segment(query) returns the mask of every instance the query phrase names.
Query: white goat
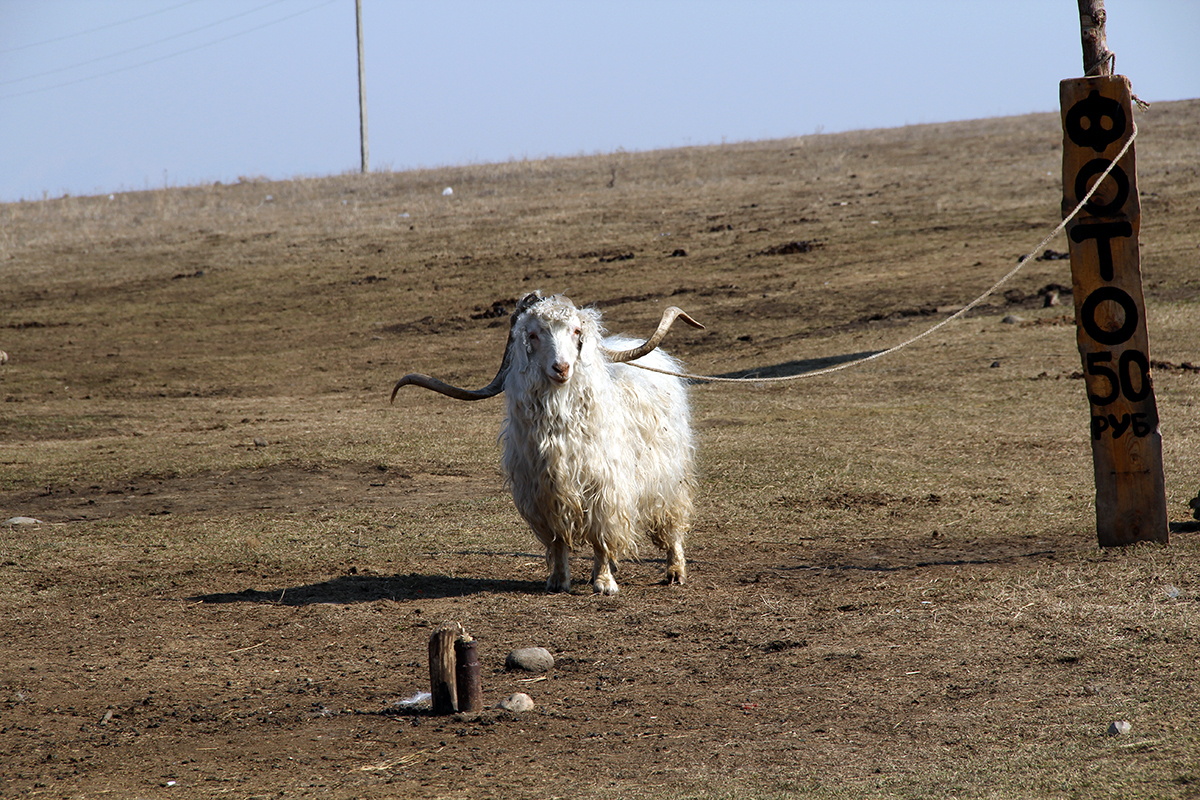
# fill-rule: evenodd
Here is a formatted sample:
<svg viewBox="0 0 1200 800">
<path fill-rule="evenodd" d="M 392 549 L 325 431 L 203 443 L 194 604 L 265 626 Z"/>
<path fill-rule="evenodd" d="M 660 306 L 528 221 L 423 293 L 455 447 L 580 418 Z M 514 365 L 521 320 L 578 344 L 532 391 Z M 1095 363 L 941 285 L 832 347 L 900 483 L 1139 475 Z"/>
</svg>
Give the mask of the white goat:
<svg viewBox="0 0 1200 800">
<path fill-rule="evenodd" d="M 636 530 L 647 530 L 653 543 L 667 553 L 666 582 L 682 584 L 687 576 L 683 545 L 692 510 L 694 448 L 685 383 L 679 378 L 642 370 L 625 363 L 637 360 L 651 367 L 678 371 L 679 363 L 656 348 L 677 316 L 694 327 L 702 327 L 676 307 L 666 309 L 656 333 L 643 343 L 620 337 L 604 338 L 598 310 L 577 307 L 564 296 L 543 297 L 537 292 L 523 298 L 512 315 L 505 355 L 496 377 L 486 388 L 471 392 L 416 373 L 404 376 L 393 389 L 392 400 L 401 386 L 414 384 L 463 400 L 483 399 L 504 392 L 507 396 L 507 415 L 499 438 L 503 449 L 503 468 L 517 508 L 547 550 L 549 592 L 570 591 L 569 551 L 578 544 L 591 544 L 594 554 L 592 581 L 594 592 L 612 595 L 619 591 L 613 572 L 617 558 L 636 552 Z"/>
</svg>

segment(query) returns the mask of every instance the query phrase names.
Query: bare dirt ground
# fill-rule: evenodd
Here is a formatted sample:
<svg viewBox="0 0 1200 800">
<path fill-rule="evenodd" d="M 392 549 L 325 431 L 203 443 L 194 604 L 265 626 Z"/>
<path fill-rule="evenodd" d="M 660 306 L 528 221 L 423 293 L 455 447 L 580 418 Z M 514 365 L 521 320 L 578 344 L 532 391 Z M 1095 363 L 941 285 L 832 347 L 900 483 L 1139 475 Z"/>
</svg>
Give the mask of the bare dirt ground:
<svg viewBox="0 0 1200 800">
<path fill-rule="evenodd" d="M 1139 120 L 1142 264 L 1166 465 L 1171 544 L 1102 552 L 1096 545 L 1090 449 L 1072 306 L 1042 307 L 1045 290 L 1072 284 L 1067 260 L 1037 260 L 973 314 L 899 354 L 829 376 L 778 385 L 694 386 L 701 478 L 686 587 L 666 587 L 652 546 L 619 571 L 620 595 L 544 595 L 544 559 L 505 494 L 496 459 L 500 401 L 465 404 L 414 389 L 387 403 L 393 381 L 412 370 L 480 386 L 494 373 L 506 335 L 502 308 L 535 287 L 600 307 L 611 330 L 644 334 L 667 303 L 683 306 L 708 329 L 672 331 L 666 346 L 696 372 L 787 374 L 890 346 L 919 332 L 988 287 L 1058 223 L 1062 134 L 1055 114 L 731 145 L 273 183 L 257 182 L 0 205 L 0 349 L 0 520 L 25 515 L 42 523 L 0 527 L 0 789 L 4 797 L 911 797 L 1200 797 L 1200 587 L 1196 525 L 1188 505 L 1200 487 L 1200 341 L 1198 101 L 1157 104 Z M 427 687 L 427 638 L 444 621 L 457 621 L 480 640 L 486 704 L 524 690 L 536 709 L 442 718 L 401 702 Z M 557 665 L 543 677 L 504 672 L 504 654 L 524 644 L 550 648 Z M 1105 735 L 1113 720 L 1130 721 L 1127 735 Z M 576 554 L 575 576 L 591 572 L 586 554 Z"/>
</svg>

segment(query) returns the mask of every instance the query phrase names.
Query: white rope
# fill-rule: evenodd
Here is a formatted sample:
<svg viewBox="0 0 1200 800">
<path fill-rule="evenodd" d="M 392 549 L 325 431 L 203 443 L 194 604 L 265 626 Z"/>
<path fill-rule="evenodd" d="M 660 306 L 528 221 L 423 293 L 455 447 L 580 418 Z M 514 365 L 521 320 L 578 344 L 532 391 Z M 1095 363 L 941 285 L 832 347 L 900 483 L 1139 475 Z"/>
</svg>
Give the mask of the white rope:
<svg viewBox="0 0 1200 800">
<path fill-rule="evenodd" d="M 1095 181 L 1089 190 L 1062 222 L 1011 270 L 981 295 L 950 316 L 910 339 L 892 347 L 861 358 L 823 369 L 788 376 L 730 378 L 677 372 L 656 368 L 633 362 L 626 362 L 641 369 L 701 382 L 740 383 L 775 383 L 820 376 L 846 369 L 892 354 L 930 335 L 951 322 L 962 317 L 987 298 L 1024 268 L 1029 261 L 1063 230 L 1088 202 L 1104 180 L 1133 144 L 1138 132 L 1137 124 L 1133 122 L 1133 129 L 1130 136 L 1120 151 Z"/>
</svg>

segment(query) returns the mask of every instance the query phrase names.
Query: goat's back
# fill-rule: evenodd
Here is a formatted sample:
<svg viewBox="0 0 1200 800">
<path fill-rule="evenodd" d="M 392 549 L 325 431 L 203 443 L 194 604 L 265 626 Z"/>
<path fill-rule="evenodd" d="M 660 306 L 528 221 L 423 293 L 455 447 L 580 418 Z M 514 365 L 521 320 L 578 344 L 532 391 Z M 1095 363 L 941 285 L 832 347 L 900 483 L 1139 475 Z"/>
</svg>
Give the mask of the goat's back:
<svg viewBox="0 0 1200 800">
<path fill-rule="evenodd" d="M 642 453 L 643 468 L 673 475 L 690 472 L 694 448 L 686 379 L 638 368 L 637 364 L 674 372 L 683 371 L 680 362 L 662 350 L 657 349 L 633 362 L 608 364 L 615 384 L 625 396 L 625 402 L 631 405 L 631 418 L 636 419 L 643 445 L 651 451 Z M 620 337 L 607 337 L 604 344 L 611 349 L 626 349 L 637 345 L 639 341 Z"/>
</svg>

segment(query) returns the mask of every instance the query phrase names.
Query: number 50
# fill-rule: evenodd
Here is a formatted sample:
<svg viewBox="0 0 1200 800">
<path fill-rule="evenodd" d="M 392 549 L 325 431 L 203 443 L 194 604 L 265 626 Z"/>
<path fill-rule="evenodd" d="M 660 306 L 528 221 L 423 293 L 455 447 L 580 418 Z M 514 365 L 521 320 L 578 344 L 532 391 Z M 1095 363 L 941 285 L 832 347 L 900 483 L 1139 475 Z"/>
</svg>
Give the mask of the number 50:
<svg viewBox="0 0 1200 800">
<path fill-rule="evenodd" d="M 1088 394 L 1090 401 L 1097 406 L 1103 406 L 1113 402 L 1122 392 L 1131 402 L 1138 402 L 1146 398 L 1151 393 L 1150 368 L 1147 356 L 1142 351 L 1130 349 L 1121 353 L 1115 371 L 1107 365 L 1112 363 L 1112 351 L 1093 352 L 1086 355 L 1086 370 L 1091 375 L 1102 377 L 1108 381 L 1110 390 L 1106 395 L 1094 394 L 1089 386 Z M 1132 372 L 1133 365 L 1138 369 L 1137 384 L 1135 388 Z"/>
</svg>

